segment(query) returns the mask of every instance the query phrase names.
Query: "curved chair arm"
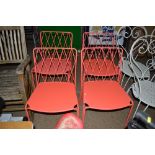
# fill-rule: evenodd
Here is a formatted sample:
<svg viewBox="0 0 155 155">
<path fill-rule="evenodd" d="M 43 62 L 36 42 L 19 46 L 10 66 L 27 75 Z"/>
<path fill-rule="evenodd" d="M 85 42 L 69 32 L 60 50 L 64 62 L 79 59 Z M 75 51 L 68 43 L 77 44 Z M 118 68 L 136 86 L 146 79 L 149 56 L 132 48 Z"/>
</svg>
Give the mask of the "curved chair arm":
<svg viewBox="0 0 155 155">
<path fill-rule="evenodd" d="M 19 74 L 24 74 L 24 71 L 27 66 L 28 64 L 29 66 L 29 64 L 31 60 L 30 61 L 30 56 L 28 54 L 26 58 L 20 65 L 19 64 L 16 70 L 16 72 L 19 76 Z"/>
<path fill-rule="evenodd" d="M 142 77 L 143 80 L 144 77 L 146 72 L 152 68 L 154 65 L 155 67 L 155 63 L 151 65 L 144 73 Z M 150 80 L 150 81 L 154 80 L 152 79 L 155 78 L 155 73 Z"/>
<path fill-rule="evenodd" d="M 129 66 L 130 68 L 133 73 L 134 77 L 135 84 L 137 82 L 139 90 L 138 93 L 139 91 L 138 97 L 139 97 L 141 89 L 140 84 L 140 80 L 136 75 L 134 70 L 133 69 L 131 62 L 130 61 Z M 130 90 L 132 86 L 128 89 Z"/>
<path fill-rule="evenodd" d="M 25 60 L 20 64 L 18 65 L 16 69 L 16 73 L 18 76 L 19 81 L 20 91 L 22 95 L 22 100 L 23 98 L 24 104 L 26 102 L 31 92 L 31 83 L 32 83 L 30 71 L 30 65 L 29 67 L 30 62 L 30 58 L 28 55 Z"/>
<path fill-rule="evenodd" d="M 129 62 L 129 65 L 131 70 L 133 72 L 133 75 L 134 75 L 134 81 L 135 81 L 135 83 L 137 82 L 139 91 L 138 90 L 139 94 L 138 94 L 138 97 L 139 97 L 141 91 L 141 87 L 140 87 L 140 79 L 138 77 L 134 69 L 134 70 L 132 65 L 134 65 L 141 71 L 139 68 L 136 62 L 135 62 L 135 60 L 133 59 L 133 55 L 130 56 L 130 62 Z M 130 53 L 131 54 L 131 53 Z"/>
</svg>

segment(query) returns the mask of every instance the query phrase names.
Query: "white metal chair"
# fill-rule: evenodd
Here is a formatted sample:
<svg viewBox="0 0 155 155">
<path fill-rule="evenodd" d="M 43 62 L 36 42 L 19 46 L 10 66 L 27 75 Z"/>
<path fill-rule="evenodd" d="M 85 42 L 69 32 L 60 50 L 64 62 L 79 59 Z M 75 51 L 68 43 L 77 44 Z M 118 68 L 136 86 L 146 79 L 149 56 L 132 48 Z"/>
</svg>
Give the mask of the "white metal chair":
<svg viewBox="0 0 155 155">
<path fill-rule="evenodd" d="M 140 45 L 136 50 L 137 54 L 142 53 L 144 54 L 149 53 L 153 55 L 155 54 L 155 36 L 150 35 L 146 35 L 146 36 L 141 37 L 135 41 L 130 51 L 130 65 L 134 75 L 134 82 L 130 87 L 132 91 L 135 98 L 139 99 L 139 102 L 135 112 L 133 116 L 134 117 L 136 113 L 139 108 L 141 103 L 147 104 L 146 105 L 146 109 L 145 107 L 144 112 L 149 106 L 154 107 L 155 107 L 155 83 L 154 79 L 155 77 L 155 73 L 151 74 L 151 76 L 149 79 L 145 79 L 146 75 L 150 69 L 151 68 L 152 68 L 154 64 L 147 69 L 142 71 L 140 67 L 139 68 L 139 64 L 136 59 L 135 61 L 134 48 L 135 46 Z M 139 76 L 137 70 L 141 71 L 142 75 L 139 79 Z M 143 61 L 145 61 L 147 62 L 149 58 L 147 55 Z M 135 71 L 135 67 L 137 68 Z"/>
<path fill-rule="evenodd" d="M 134 77 L 133 71 L 131 69 L 129 65 L 130 64 L 129 57 L 129 53 L 130 53 L 129 51 L 130 47 L 132 44 L 133 40 L 135 40 L 140 37 L 146 35 L 147 35 L 147 31 L 145 27 L 142 26 L 134 27 L 133 28 L 129 26 L 122 26 L 124 27 L 120 27 L 120 30 L 119 28 L 117 35 L 116 33 L 117 37 L 117 46 L 121 46 L 121 47 L 124 51 L 124 56 L 122 58 L 122 63 L 121 70 L 124 74 L 122 78 L 122 80 L 121 84 L 123 85 L 123 82 L 126 81 L 124 84 L 124 87 L 125 89 L 130 79 Z M 134 69 L 135 71 L 136 69 L 137 75 L 140 79 L 141 77 L 143 72 L 145 72 L 148 68 L 147 66 L 142 63 L 138 62 L 137 63 L 138 67 L 139 65 L 140 70 L 137 69 L 137 67 L 133 65 Z M 120 41 L 122 40 L 118 39 L 123 36 L 125 39 L 129 39 L 128 42 L 129 46 L 128 48 L 123 46 Z M 145 78 L 150 78 L 150 74 L 149 70 L 148 70 L 145 75 Z M 127 76 L 128 77 L 127 80 L 123 79 Z M 135 48 L 137 48 L 136 46 Z"/>
<path fill-rule="evenodd" d="M 150 68 L 150 70 L 154 70 L 155 68 L 155 64 L 154 66 L 155 62 L 155 56 L 153 55 L 151 55 L 151 58 L 147 61 L 146 66 Z M 155 34 L 155 27 L 152 31 L 151 35 L 154 36 Z M 152 67 L 151 68 L 151 66 L 152 66 Z"/>
</svg>

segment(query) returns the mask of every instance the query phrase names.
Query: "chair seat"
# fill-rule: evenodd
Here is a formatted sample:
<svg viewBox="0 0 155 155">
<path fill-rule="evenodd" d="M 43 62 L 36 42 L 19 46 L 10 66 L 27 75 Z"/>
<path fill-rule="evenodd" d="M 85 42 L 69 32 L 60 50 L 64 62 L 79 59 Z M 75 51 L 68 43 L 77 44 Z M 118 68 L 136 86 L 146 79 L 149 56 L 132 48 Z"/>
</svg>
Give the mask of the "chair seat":
<svg viewBox="0 0 155 155">
<path fill-rule="evenodd" d="M 32 69 L 32 72 L 43 74 L 64 74 L 70 71 L 71 69 L 71 61 L 70 61 L 67 59 L 61 59 L 61 60 L 57 58 L 49 59 L 51 58 L 46 58 L 43 62 L 43 60 L 39 62 L 36 64 L 35 65 Z"/>
<path fill-rule="evenodd" d="M 1 97 L 6 101 L 17 101 L 22 100 L 22 96 L 19 83 L 18 76 L 16 73 L 16 69 L 18 65 L 19 64 L 8 64 L 6 65 L 1 65 L 0 68 L 0 97 Z"/>
<path fill-rule="evenodd" d="M 107 110 L 113 110 L 123 108 L 130 106 L 131 99 L 121 86 L 120 86 L 118 82 L 114 81 L 104 80 L 106 81 L 89 81 L 84 83 L 84 103 L 86 103 L 88 104 L 90 108 L 94 109 Z"/>
<path fill-rule="evenodd" d="M 155 107 L 155 83 L 147 80 L 144 80 L 140 81 L 140 82 L 138 86 L 138 83 L 137 82 L 132 85 L 132 90 L 135 97 L 139 99 L 143 102 L 153 107 Z M 139 86 L 140 85 L 141 90 L 140 93 L 139 95 Z"/>
<path fill-rule="evenodd" d="M 138 66 L 140 69 L 140 71 L 133 63 L 133 68 L 136 73 L 139 79 L 140 78 L 142 77 L 142 73 L 143 73 L 145 78 L 150 78 L 150 70 L 149 72 L 148 67 L 139 62 L 136 62 Z M 127 60 L 123 59 L 122 65 L 121 68 L 122 72 L 131 77 L 135 76 L 134 75 L 133 72 L 130 67 L 129 64 L 129 60 Z"/>
<path fill-rule="evenodd" d="M 73 83 L 61 82 L 42 82 L 38 84 L 31 96 L 27 102 L 28 108 L 35 111 L 44 112 L 63 112 L 71 110 L 75 109 L 74 108 L 78 103 L 77 99 L 75 86 Z"/>
<path fill-rule="evenodd" d="M 93 59 L 85 60 L 84 63 L 85 74 L 87 75 L 102 76 L 112 76 L 118 74 L 118 68 L 119 70 L 118 66 L 116 66 L 111 60 L 105 59 L 103 59 L 99 58 L 101 59 L 96 60 L 98 59 Z"/>
</svg>

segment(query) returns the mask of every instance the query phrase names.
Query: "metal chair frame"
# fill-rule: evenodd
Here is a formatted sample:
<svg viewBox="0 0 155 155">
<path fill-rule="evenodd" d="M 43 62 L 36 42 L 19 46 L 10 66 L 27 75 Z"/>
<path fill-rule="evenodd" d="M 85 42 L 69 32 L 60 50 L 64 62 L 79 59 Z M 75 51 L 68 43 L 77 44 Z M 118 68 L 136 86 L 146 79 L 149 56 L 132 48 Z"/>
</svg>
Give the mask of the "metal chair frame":
<svg viewBox="0 0 155 155">
<path fill-rule="evenodd" d="M 81 100 L 83 104 L 83 123 L 85 118 L 85 113 L 87 109 L 108 110 L 114 110 L 128 107 L 131 109 L 130 110 L 125 122 L 125 126 L 126 126 L 130 117 L 131 111 L 132 113 L 133 104 L 132 100 L 130 98 L 124 90 L 119 83 L 120 83 L 122 75 L 121 71 L 119 67 L 121 65 L 122 61 L 123 51 L 121 48 L 115 47 L 91 47 L 87 48 L 83 48 L 81 52 Z M 128 100 L 126 104 L 114 105 L 113 107 L 113 103 L 107 105 L 103 98 L 103 102 L 102 99 L 97 99 L 98 94 L 103 95 L 104 95 L 104 92 L 110 94 L 111 93 L 109 92 L 114 90 L 116 92 L 118 91 L 115 89 L 117 89 L 121 92 L 124 97 L 122 97 L 122 101 L 125 97 L 125 101 Z M 100 75 L 93 74 L 87 74 L 88 65 L 86 68 L 85 63 L 85 59 L 92 59 L 92 56 L 95 61 L 96 59 L 96 66 L 91 66 L 91 62 L 90 64 L 90 68 L 92 72 L 96 70 L 97 70 L 97 65 L 99 69 L 99 70 L 104 67 L 104 72 L 102 71 Z M 98 66 L 98 60 L 99 60 L 97 56 L 95 58 L 95 55 L 99 55 L 101 56 L 103 60 L 102 61 L 103 63 L 101 68 Z M 94 92 L 93 89 L 95 89 L 95 87 L 101 91 L 99 92 Z M 112 71 L 111 73 L 112 68 L 115 68 L 115 73 L 111 75 Z M 88 85 L 90 85 L 89 91 L 90 91 L 91 91 L 91 96 L 89 92 L 89 96 L 88 95 Z M 106 91 L 104 90 L 109 88 L 108 87 L 109 84 L 111 87 L 110 90 Z M 91 101 L 91 106 L 90 103 L 86 103 L 85 100 L 87 100 Z M 92 96 L 97 100 L 99 101 L 95 101 Z M 100 101 L 101 101 L 102 103 L 96 103 Z M 108 85 L 106 86 L 104 88 L 104 85 Z M 101 94 L 100 92 L 102 91 L 103 93 Z M 117 70 L 116 68 L 115 66 L 117 66 Z M 107 100 L 108 98 L 109 96 L 107 96 Z M 113 94 L 112 94 L 112 95 L 116 96 Z M 109 60 L 111 61 L 106 61 Z"/>
<path fill-rule="evenodd" d="M 35 48 L 33 49 L 34 68 L 32 69 L 32 79 L 33 79 L 33 83 L 35 88 L 25 107 L 25 108 L 28 118 L 30 120 L 30 114 L 29 114 L 29 111 L 39 111 L 39 112 L 57 113 L 57 112 L 63 112 L 68 110 L 74 110 L 77 111 L 77 115 L 79 115 L 79 105 L 78 104 L 77 98 L 75 97 L 76 96 L 76 64 L 77 64 L 77 50 L 73 48 L 52 48 L 52 47 L 44 48 L 43 47 Z M 42 100 L 42 94 L 44 94 L 45 97 L 48 94 L 48 102 L 51 102 L 51 103 L 46 103 L 46 105 L 47 107 L 43 107 L 45 110 L 43 110 L 39 106 L 45 106 L 40 103 L 40 105 L 37 105 L 37 103 L 33 103 L 37 101 L 40 102 L 39 99 Z M 60 103 L 60 100 L 63 102 L 61 96 L 65 97 L 63 94 L 67 93 L 68 97 L 70 97 L 70 94 L 72 94 L 72 99 L 68 99 L 68 100 L 73 100 L 75 102 L 75 106 L 74 103 L 70 103 L 70 107 L 68 106 L 67 103 Z M 40 87 L 44 88 L 44 85 L 51 90 L 52 92 L 46 92 L 46 90 L 43 91 L 42 94 L 40 94 Z M 59 100 L 60 107 L 58 105 L 53 105 L 54 104 L 54 101 L 53 102 L 51 96 L 53 97 L 53 101 L 55 97 L 55 102 L 57 102 L 57 99 L 56 96 L 60 96 L 58 99 Z M 50 61 L 50 63 L 48 64 L 48 66 L 45 66 L 45 62 L 44 61 L 48 57 Z M 55 59 L 56 58 L 59 62 L 56 65 L 53 63 L 53 59 Z M 62 59 L 67 59 L 66 64 L 62 64 Z M 70 63 L 71 62 L 71 68 L 69 68 L 69 70 L 67 68 L 68 63 Z M 38 72 L 38 63 L 40 63 L 41 65 Z M 45 67 L 45 69 L 43 69 L 43 71 L 47 71 L 44 73 L 42 72 L 42 68 Z M 70 90 L 69 88 L 72 88 L 72 92 L 69 92 Z M 67 99 L 66 98 L 64 98 L 65 101 L 64 102 L 67 102 Z M 64 92 L 61 91 L 61 87 L 63 89 Z M 52 92 L 54 92 L 55 95 L 53 96 Z M 60 89 L 61 92 L 57 92 Z M 37 57 L 39 60 L 37 61 Z M 32 105 L 33 105 L 33 108 L 32 108 Z M 49 106 L 49 109 L 48 109 L 48 106 Z M 54 107 L 55 109 L 52 109 Z M 34 69 L 36 70 L 34 71 Z M 66 89 L 68 89 L 67 91 Z M 38 95 L 39 93 L 40 95 Z M 33 104 L 35 104 L 34 106 Z M 73 104 L 73 105 L 71 105 L 71 104 Z M 40 57 L 40 60 L 39 57 Z M 66 73 L 66 74 L 63 74 Z M 67 87 L 68 84 L 68 87 Z M 57 90 L 54 90 L 57 89 Z M 51 93 L 51 95 L 50 94 Z"/>
</svg>

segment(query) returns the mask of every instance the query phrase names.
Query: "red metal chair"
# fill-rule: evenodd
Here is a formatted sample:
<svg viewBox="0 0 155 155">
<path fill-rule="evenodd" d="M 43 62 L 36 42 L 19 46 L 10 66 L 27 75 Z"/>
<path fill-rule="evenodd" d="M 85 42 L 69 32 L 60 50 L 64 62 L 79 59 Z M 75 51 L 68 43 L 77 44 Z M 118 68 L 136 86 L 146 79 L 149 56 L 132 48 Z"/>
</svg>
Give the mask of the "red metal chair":
<svg viewBox="0 0 155 155">
<path fill-rule="evenodd" d="M 122 61 L 122 56 L 123 52 L 121 48 L 111 47 L 91 47 L 87 48 L 83 48 L 81 52 L 81 95 L 83 106 L 83 122 L 85 118 L 85 113 L 87 109 L 106 110 L 113 110 L 120 109 L 128 107 L 130 107 L 130 110 L 126 120 L 125 125 L 126 126 L 128 122 L 133 106 L 133 103 L 131 99 L 121 86 L 120 84 L 121 76 L 121 71 L 119 67 L 121 65 Z M 102 60 L 101 62 L 97 55 L 101 55 Z M 87 66 L 84 60 L 88 60 L 88 62 Z M 93 66 L 92 63 L 88 63 L 93 61 L 92 60 L 93 58 L 94 64 Z"/>
<path fill-rule="evenodd" d="M 73 36 L 71 32 L 52 31 L 51 31 L 41 31 L 40 34 L 40 43 L 41 47 L 46 47 L 63 48 L 72 48 L 73 38 Z M 47 58 L 42 59 L 42 61 L 40 61 L 40 63 L 35 64 L 32 71 L 38 73 L 42 74 L 46 74 L 48 75 L 50 71 L 50 74 L 54 74 L 59 73 L 54 71 L 53 72 L 53 68 L 49 68 L 52 69 L 48 71 L 47 69 L 49 64 L 50 64 L 51 60 L 49 57 L 45 57 Z M 71 62 L 68 62 L 68 60 L 64 58 L 63 57 L 61 64 L 62 64 L 61 68 L 62 68 L 61 73 L 63 70 L 66 71 L 65 68 L 63 68 L 66 64 L 67 62 L 68 66 L 68 68 L 67 72 L 71 67 Z M 55 57 L 56 58 L 52 59 L 52 63 L 55 64 L 56 67 L 60 61 Z M 43 68 L 41 69 L 39 68 L 43 65 L 41 64 L 44 63 Z M 44 57 L 42 54 L 41 57 Z M 64 71 L 63 74 L 66 74 Z M 35 55 L 34 58 L 35 60 Z M 55 66 L 54 68 L 56 68 Z M 37 68 L 34 68 L 35 67 Z"/>
<path fill-rule="evenodd" d="M 34 71 L 32 68 L 32 77 L 34 84 L 35 89 L 27 102 L 25 107 L 28 118 L 30 120 L 29 112 L 31 111 L 35 111 L 49 113 L 55 113 L 68 111 L 73 110 L 77 111 L 78 116 L 79 114 L 79 109 L 78 102 L 76 94 L 76 71 L 77 57 L 77 53 L 76 49 L 72 48 L 34 48 L 33 52 L 34 60 Z M 46 67 L 44 61 L 47 57 L 50 59 L 49 63 Z M 53 63 L 53 59 L 57 59 L 58 60 L 57 64 Z M 71 62 L 71 69 L 70 67 L 68 71 L 68 62 Z M 66 64 L 62 63 L 62 59 L 66 59 Z M 40 63 L 40 65 L 38 69 L 37 68 L 39 63 Z M 44 68 L 44 71 L 41 70 Z"/>
<path fill-rule="evenodd" d="M 82 44 L 82 48 L 99 47 L 107 47 L 108 50 L 108 47 L 116 47 L 116 42 L 115 35 L 113 33 L 107 32 L 84 32 L 83 35 Z M 105 68 L 104 61 L 108 61 L 105 63 L 113 63 L 105 57 L 104 56 L 104 53 L 105 52 L 97 52 L 95 49 L 95 51 L 91 53 L 92 52 L 87 52 L 87 57 L 83 62 L 86 68 L 87 68 L 87 73 L 85 73 L 89 75 L 100 76 L 105 76 Z M 111 68 L 111 74 L 117 74 L 117 73 L 114 68 Z M 96 52 L 98 53 L 93 53 Z M 103 60 L 103 56 L 104 58 Z M 109 66 L 111 66 L 110 64 Z"/>
</svg>

